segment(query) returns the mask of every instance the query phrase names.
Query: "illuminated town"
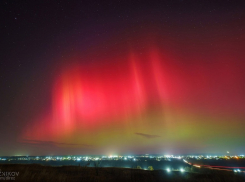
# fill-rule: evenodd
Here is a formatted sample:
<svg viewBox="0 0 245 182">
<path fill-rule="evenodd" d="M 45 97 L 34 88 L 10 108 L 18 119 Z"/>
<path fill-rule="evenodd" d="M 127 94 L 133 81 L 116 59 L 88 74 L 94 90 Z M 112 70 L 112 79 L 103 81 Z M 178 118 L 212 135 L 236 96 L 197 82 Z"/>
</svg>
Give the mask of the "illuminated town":
<svg viewBox="0 0 245 182">
<path fill-rule="evenodd" d="M 194 159 L 199 160 L 204 159 L 206 160 L 211 159 L 222 160 L 237 159 L 241 159 L 245 158 L 244 155 L 239 155 L 231 156 L 225 155 L 221 156 L 215 155 L 206 155 L 208 156 L 200 155 L 176 155 L 178 156 L 172 155 L 157 155 L 141 154 L 143 155 L 127 156 L 117 155 L 101 156 L 95 157 L 87 155 L 88 156 L 75 156 L 71 155 L 67 156 L 18 156 L 0 157 L 0 160 L 5 161 L 13 161 L 17 160 L 22 161 L 30 160 L 43 161 L 62 161 L 66 160 L 79 161 L 88 161 L 113 160 L 118 161 L 116 160 L 127 161 L 132 161 L 153 160 L 160 161 L 165 160 L 169 161 L 172 159 L 177 159 L 181 160 L 181 159 L 186 162 L 186 160 L 194 158 Z"/>
<path fill-rule="evenodd" d="M 90 167 L 94 167 L 95 162 L 102 162 L 100 165 L 102 167 L 117 167 L 119 166 L 113 166 L 113 164 L 105 166 L 102 161 L 107 161 L 122 162 L 119 167 L 129 168 L 135 168 L 145 170 L 153 170 L 152 166 L 141 168 L 138 162 L 141 162 L 141 165 L 148 162 L 169 162 L 170 165 L 172 161 L 173 163 L 178 162 L 179 164 L 183 163 L 188 165 L 177 168 L 173 168 L 169 167 L 165 168 L 159 168 L 168 172 L 175 171 L 186 172 L 191 172 L 189 167 L 192 166 L 196 168 L 208 168 L 222 170 L 231 170 L 231 169 L 235 172 L 243 172 L 244 167 L 222 166 L 202 165 L 198 164 L 198 161 L 225 160 L 225 161 L 234 160 L 241 160 L 245 159 L 244 155 L 235 155 L 231 156 L 227 155 L 172 155 L 157 155 L 143 154 L 141 155 L 126 155 L 92 156 L 87 155 L 85 156 L 72 155 L 64 156 L 12 156 L 0 157 L 0 162 L 13 163 L 23 162 L 32 163 L 44 162 L 43 164 L 50 164 L 47 162 L 58 162 L 54 165 L 64 162 L 74 162 L 72 163 L 67 163 L 70 165 L 76 165 L 81 166 L 79 165 Z M 126 162 L 130 162 L 136 165 L 127 166 Z M 197 163 L 193 163 L 194 160 Z"/>
</svg>

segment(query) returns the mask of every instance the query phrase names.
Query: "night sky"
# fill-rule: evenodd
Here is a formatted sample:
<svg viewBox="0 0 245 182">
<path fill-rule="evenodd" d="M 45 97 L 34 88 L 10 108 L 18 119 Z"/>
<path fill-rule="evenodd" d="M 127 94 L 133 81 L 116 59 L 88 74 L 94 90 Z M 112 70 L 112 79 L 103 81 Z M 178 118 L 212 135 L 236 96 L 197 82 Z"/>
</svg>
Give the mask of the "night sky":
<svg viewBox="0 0 245 182">
<path fill-rule="evenodd" d="M 147 1 L 70 1 L 20 1 L 8 0 L 0 2 L 0 155 L 42 155 L 125 154 L 159 153 L 164 154 L 194 154 L 198 153 L 215 154 L 224 154 L 228 151 L 235 154 L 244 154 L 245 148 L 245 2 L 232 0 L 213 1 L 203 0 Z"/>
</svg>

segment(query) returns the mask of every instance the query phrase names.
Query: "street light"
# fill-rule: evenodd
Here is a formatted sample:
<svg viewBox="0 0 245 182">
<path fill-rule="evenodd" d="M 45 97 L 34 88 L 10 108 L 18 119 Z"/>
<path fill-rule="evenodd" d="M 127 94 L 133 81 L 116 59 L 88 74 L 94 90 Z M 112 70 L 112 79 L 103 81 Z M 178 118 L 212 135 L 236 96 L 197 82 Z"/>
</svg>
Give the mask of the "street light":
<svg viewBox="0 0 245 182">
<path fill-rule="evenodd" d="M 185 172 L 185 171 L 182 167 L 180 170 L 181 172 Z"/>
</svg>

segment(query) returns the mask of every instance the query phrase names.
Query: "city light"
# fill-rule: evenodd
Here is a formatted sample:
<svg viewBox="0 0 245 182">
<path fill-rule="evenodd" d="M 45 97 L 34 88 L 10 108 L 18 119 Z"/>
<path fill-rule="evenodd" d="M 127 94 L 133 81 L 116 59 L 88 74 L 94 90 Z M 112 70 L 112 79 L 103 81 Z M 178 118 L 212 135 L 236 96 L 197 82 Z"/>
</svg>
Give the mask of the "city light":
<svg viewBox="0 0 245 182">
<path fill-rule="evenodd" d="M 147 161 L 160 161 L 162 162 L 167 161 L 171 161 L 175 163 L 177 159 L 181 158 L 181 162 L 186 165 L 178 168 L 179 169 L 173 168 L 173 169 L 169 166 L 166 170 L 168 173 L 174 171 L 178 171 L 182 173 L 185 172 L 185 168 L 183 168 L 187 165 L 192 166 L 196 168 L 209 168 L 218 167 L 219 169 L 232 168 L 234 173 L 240 173 L 245 172 L 241 169 L 245 169 L 245 167 L 224 166 L 220 166 L 202 165 L 198 164 L 198 161 L 192 161 L 191 157 L 192 158 L 196 158 L 193 160 L 209 160 L 236 159 L 236 157 L 238 157 L 240 161 L 245 160 L 244 156 L 238 155 L 227 156 L 225 155 L 221 156 L 209 155 L 202 156 L 204 155 L 195 156 L 187 155 L 180 156 L 170 155 L 165 156 L 153 155 L 137 155 L 133 156 L 123 155 L 118 156 L 116 155 L 112 155 L 108 156 L 34 156 L 6 157 L 2 158 L 1 156 L 0 161 L 32 161 L 36 163 L 38 161 L 60 161 L 58 162 L 67 161 L 76 161 L 80 163 L 80 162 L 85 161 L 108 161 L 106 160 L 113 161 L 124 161 L 128 164 L 132 162 L 135 164 L 131 166 L 135 165 L 136 161 L 147 163 Z M 143 171 L 144 170 L 149 170 L 146 168 L 141 166 Z M 103 164 L 103 167 L 107 166 Z M 174 159 L 176 160 L 171 160 Z"/>
<path fill-rule="evenodd" d="M 181 172 L 185 172 L 185 171 L 182 167 L 180 170 Z"/>
</svg>

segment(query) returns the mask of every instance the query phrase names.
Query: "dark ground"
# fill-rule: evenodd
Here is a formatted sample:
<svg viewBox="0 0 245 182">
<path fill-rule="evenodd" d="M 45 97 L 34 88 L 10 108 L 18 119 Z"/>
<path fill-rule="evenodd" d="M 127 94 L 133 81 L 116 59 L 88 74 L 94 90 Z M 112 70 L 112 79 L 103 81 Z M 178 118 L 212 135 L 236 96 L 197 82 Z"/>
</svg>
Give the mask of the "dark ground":
<svg viewBox="0 0 245 182">
<path fill-rule="evenodd" d="M 156 182 L 159 181 L 173 181 L 177 182 L 182 181 L 187 181 L 220 182 L 245 181 L 245 174 L 243 173 L 238 174 L 233 172 L 225 171 L 219 171 L 213 170 L 202 172 L 186 172 L 182 173 L 178 171 L 173 171 L 169 173 L 163 170 L 155 170 L 151 171 L 147 170 L 124 168 L 111 168 L 89 167 L 70 166 L 54 167 L 48 166 L 44 166 L 37 164 L 2 164 L 0 166 L 0 181 L 4 181 L 1 177 L 3 177 L 3 172 L 19 172 L 19 176 L 15 176 L 15 181 L 36 181 L 34 182 L 43 181 L 50 181 L 54 182 L 59 181 L 88 181 L 105 182 L 109 181 L 114 182 L 127 181 L 137 181 L 141 182 L 152 181 Z M 6 180 L 11 182 L 13 180 Z"/>
</svg>

